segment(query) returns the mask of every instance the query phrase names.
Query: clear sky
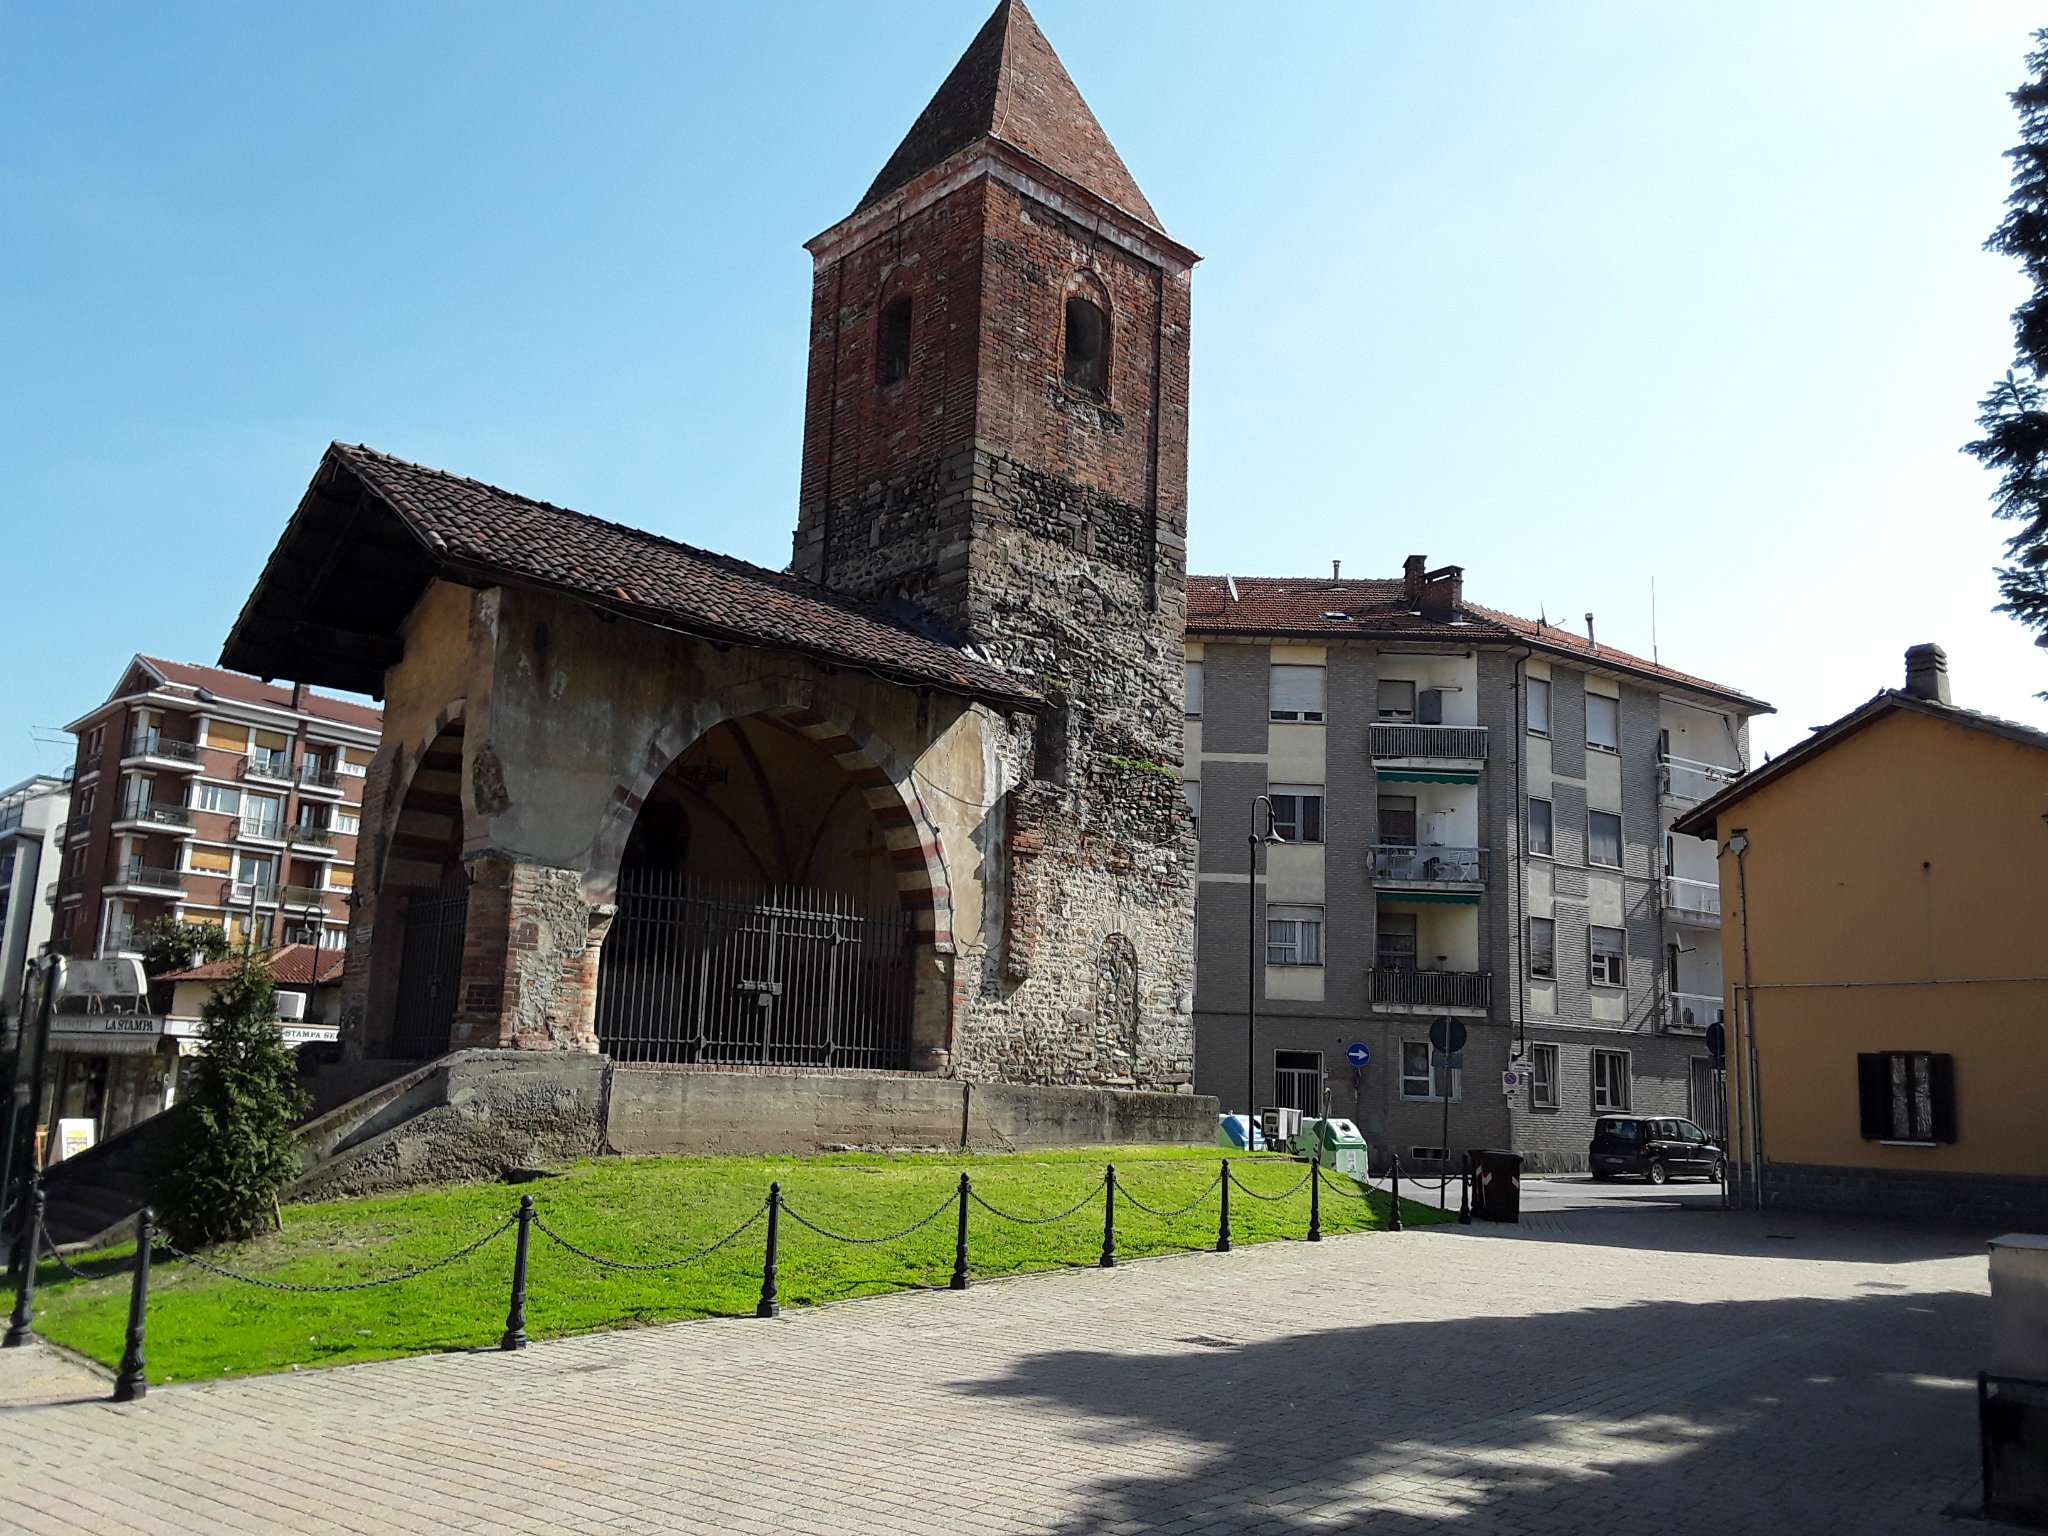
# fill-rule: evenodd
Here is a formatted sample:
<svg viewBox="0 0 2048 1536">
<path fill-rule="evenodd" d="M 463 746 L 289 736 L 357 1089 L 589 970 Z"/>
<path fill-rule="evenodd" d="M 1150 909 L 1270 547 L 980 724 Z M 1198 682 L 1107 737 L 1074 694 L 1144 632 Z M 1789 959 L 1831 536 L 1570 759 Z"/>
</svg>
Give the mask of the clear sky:
<svg viewBox="0 0 2048 1536">
<path fill-rule="evenodd" d="M 1653 579 L 1661 658 L 1777 702 L 1757 740 L 1775 751 L 1899 678 L 1908 643 L 1945 644 L 1958 702 L 2047 726 L 2048 655 L 1991 608 L 1999 540 L 1984 472 L 1961 455 L 1978 397 L 2007 364 L 2017 271 L 1979 246 L 2000 215 L 2031 8 L 2015 4 L 1434 5 L 1033 2 L 1039 19 L 1171 232 L 1196 248 L 1191 560 L 1206 572 L 1395 574 L 1407 553 L 1464 565 L 1474 600 L 1575 625 L 1593 609 L 1603 641 L 1648 653 Z M 795 520 L 811 236 L 847 212 L 986 15 L 984 0 L 875 0 L 870 4 L 83 6 L 14 2 L 0 19 L 0 440 L 10 647 L 0 678 L 0 782 L 70 758 L 31 739 L 102 698 L 134 650 L 210 662 L 328 440 L 353 440 L 779 567 Z"/>
</svg>

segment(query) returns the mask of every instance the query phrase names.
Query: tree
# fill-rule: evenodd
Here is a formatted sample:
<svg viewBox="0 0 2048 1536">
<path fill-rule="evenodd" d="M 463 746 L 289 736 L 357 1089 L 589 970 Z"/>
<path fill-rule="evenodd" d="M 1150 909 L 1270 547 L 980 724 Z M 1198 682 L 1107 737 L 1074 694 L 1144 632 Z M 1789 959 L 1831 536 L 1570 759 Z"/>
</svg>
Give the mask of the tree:
<svg viewBox="0 0 2048 1536">
<path fill-rule="evenodd" d="M 151 977 L 226 958 L 232 946 L 221 924 L 185 922 L 163 916 L 136 929 L 135 938 L 143 959 L 145 973 Z"/>
<path fill-rule="evenodd" d="M 2018 260 L 2033 289 L 2013 315 L 2016 350 L 2014 365 L 1980 402 L 1978 424 L 1984 435 L 1963 449 L 2002 476 L 1994 496 L 1994 514 L 2019 526 L 2005 544 L 2009 562 L 1997 568 L 2002 601 L 1996 607 L 2037 632 L 2036 644 L 2048 648 L 2048 400 L 2043 394 L 2048 379 L 2048 28 L 2034 33 L 2035 48 L 2026 59 L 2031 78 L 2009 95 L 2021 121 L 2021 142 L 2006 153 L 2014 165 L 2005 218 L 1986 243 L 1986 249 Z"/>
<path fill-rule="evenodd" d="M 177 1118 L 168 1141 L 169 1161 L 158 1173 L 156 1198 L 170 1240 L 184 1249 L 250 1237 L 272 1218 L 278 1193 L 302 1171 L 293 1133 L 306 1105 L 298 1085 L 294 1054 L 284 1043 L 275 1010 L 272 979 L 261 959 L 242 959 L 202 1009 L 202 1054 L 195 1058 L 193 1080 L 171 1113 Z"/>
</svg>

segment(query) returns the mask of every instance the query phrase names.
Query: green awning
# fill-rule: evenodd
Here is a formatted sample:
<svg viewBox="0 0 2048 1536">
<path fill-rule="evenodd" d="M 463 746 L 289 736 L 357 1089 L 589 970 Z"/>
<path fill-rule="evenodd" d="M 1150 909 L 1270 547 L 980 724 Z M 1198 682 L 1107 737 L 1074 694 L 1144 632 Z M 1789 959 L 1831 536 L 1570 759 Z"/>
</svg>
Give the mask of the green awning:
<svg viewBox="0 0 2048 1536">
<path fill-rule="evenodd" d="M 1392 782 L 1463 784 L 1477 784 L 1479 776 L 1477 770 L 1446 768 L 1400 768 L 1376 767 L 1376 774 L 1379 781 Z"/>
<path fill-rule="evenodd" d="M 1481 897 L 1479 892 L 1426 891 L 1410 891 L 1381 889 L 1376 892 L 1377 901 L 1387 903 L 1405 903 L 1479 905 Z"/>
</svg>

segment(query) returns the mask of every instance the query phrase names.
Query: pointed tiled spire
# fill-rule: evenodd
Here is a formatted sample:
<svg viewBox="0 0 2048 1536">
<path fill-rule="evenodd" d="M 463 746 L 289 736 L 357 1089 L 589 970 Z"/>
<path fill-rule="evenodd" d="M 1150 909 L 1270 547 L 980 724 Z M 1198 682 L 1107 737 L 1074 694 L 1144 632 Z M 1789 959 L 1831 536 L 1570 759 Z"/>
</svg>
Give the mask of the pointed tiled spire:
<svg viewBox="0 0 2048 1536">
<path fill-rule="evenodd" d="M 1023 152 L 1083 188 L 1158 230 L 1160 222 L 1022 0 L 1002 0 L 863 197 L 857 212 L 964 148 L 982 139 L 995 139 Z"/>
</svg>

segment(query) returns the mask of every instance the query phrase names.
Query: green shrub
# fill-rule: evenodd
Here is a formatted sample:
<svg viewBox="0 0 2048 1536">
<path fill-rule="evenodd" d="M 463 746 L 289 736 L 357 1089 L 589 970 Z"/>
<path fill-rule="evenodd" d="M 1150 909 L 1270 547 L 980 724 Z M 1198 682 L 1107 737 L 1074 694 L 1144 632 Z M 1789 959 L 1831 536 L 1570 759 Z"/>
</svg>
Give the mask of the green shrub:
<svg viewBox="0 0 2048 1536">
<path fill-rule="evenodd" d="M 285 1045 L 275 1011 L 272 979 L 261 959 L 240 961 L 202 1010 L 204 1052 L 194 1060 L 190 1086 L 178 1097 L 167 1165 L 159 1170 L 156 1191 L 160 1218 L 171 1241 L 184 1249 L 247 1238 L 271 1222 L 278 1194 L 301 1171 L 293 1133 L 306 1105 L 298 1087 L 294 1053 Z"/>
</svg>

